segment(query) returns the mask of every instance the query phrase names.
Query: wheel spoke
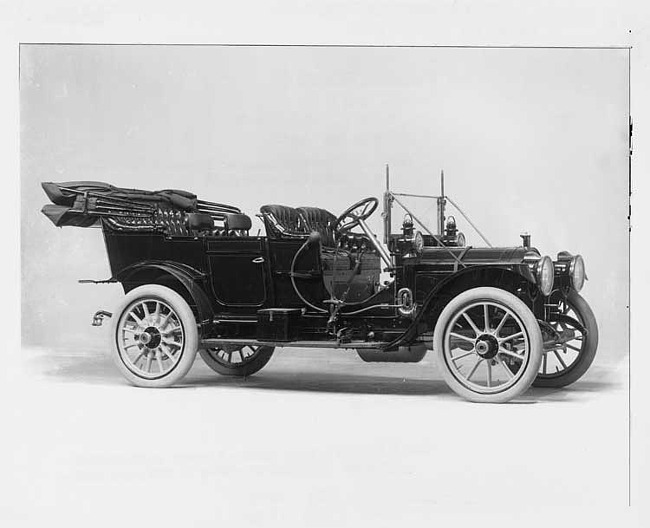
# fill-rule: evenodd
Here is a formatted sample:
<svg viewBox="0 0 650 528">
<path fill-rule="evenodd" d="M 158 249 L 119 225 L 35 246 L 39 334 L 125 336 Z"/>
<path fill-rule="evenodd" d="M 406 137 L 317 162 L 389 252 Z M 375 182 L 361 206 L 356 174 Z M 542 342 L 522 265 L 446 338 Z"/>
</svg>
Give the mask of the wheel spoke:
<svg viewBox="0 0 650 528">
<path fill-rule="evenodd" d="M 479 358 L 470 372 L 466 378 L 469 381 L 472 376 L 476 371 L 478 367 L 483 360 L 483 358 Z"/>
<path fill-rule="evenodd" d="M 158 327 L 159 329 L 163 329 L 166 326 L 168 322 L 170 317 L 172 316 L 173 312 L 170 310 L 163 318 L 163 320 L 159 323 Z"/>
<path fill-rule="evenodd" d="M 151 372 L 151 368 L 153 357 L 150 351 L 147 355 L 146 362 L 146 370 L 147 372 Z"/>
<path fill-rule="evenodd" d="M 131 348 L 139 346 L 139 344 L 137 343 L 130 343 L 132 344 L 125 345 L 124 348 L 126 350 L 130 349 Z"/>
<path fill-rule="evenodd" d="M 145 301 L 141 303 L 143 307 L 144 317 L 145 321 L 146 320 L 150 318 L 150 313 L 148 309 L 147 302 Z"/>
<path fill-rule="evenodd" d="M 483 305 L 484 319 L 484 325 L 485 333 L 489 333 L 490 331 L 489 309 L 489 304 L 485 304 Z"/>
<path fill-rule="evenodd" d="M 482 334 L 481 333 L 481 332 L 466 312 L 463 312 L 463 316 L 467 321 L 470 325 L 472 329 L 475 333 L 477 337 Z"/>
<path fill-rule="evenodd" d="M 507 311 L 499 323 L 494 332 L 497 337 L 502 328 L 506 321 L 509 316 L 509 314 Z"/>
<path fill-rule="evenodd" d="M 473 351 L 470 351 L 460 355 L 461 356 L 453 357 L 451 358 L 453 362 L 455 362 L 459 360 L 468 356 L 473 355 L 476 353 L 472 350 Z"/>
<path fill-rule="evenodd" d="M 488 388 L 491 387 L 492 383 L 492 372 L 491 363 L 489 359 L 486 363 L 487 367 L 487 386 Z"/>
<path fill-rule="evenodd" d="M 162 352 L 174 363 L 176 362 L 176 357 L 171 352 L 165 343 L 161 343 L 160 347 Z"/>
<path fill-rule="evenodd" d="M 473 339 L 457 333 L 452 332 L 451 331 L 450 336 L 459 339 L 464 340 L 473 344 L 476 342 L 476 339 Z"/>
<path fill-rule="evenodd" d="M 504 338 L 499 339 L 499 342 L 502 343 L 506 342 L 523 336 L 523 332 L 519 332 L 514 334 L 513 334 Z"/>
<path fill-rule="evenodd" d="M 134 329 L 127 327 L 122 327 L 122 331 L 125 332 L 129 332 L 133 334 L 135 334 L 140 333 L 135 329 Z"/>
<path fill-rule="evenodd" d="M 133 318 L 136 322 L 137 326 L 143 326 L 142 323 L 142 319 L 139 318 L 134 312 L 135 311 L 130 311 L 129 313 L 129 317 Z"/>
<path fill-rule="evenodd" d="M 553 350 L 554 353 L 556 357 L 561 364 L 564 370 L 565 368 L 566 370 L 567 366 L 561 357 L 558 351 L 557 350 Z"/>
<path fill-rule="evenodd" d="M 162 336 L 161 341 L 167 345 L 173 345 L 179 347 L 179 348 L 182 347 L 182 342 L 183 341 L 179 342 L 172 340 L 170 340 Z"/>
<path fill-rule="evenodd" d="M 132 361 L 132 364 L 135 366 L 137 366 L 138 361 L 145 355 L 145 352 L 143 351 L 141 351 L 135 359 L 135 360 Z"/>
<path fill-rule="evenodd" d="M 506 373 L 509 379 L 511 379 L 515 376 L 514 375 L 507 365 L 505 361 L 502 360 L 500 364 L 502 365 L 503 369 Z"/>
<path fill-rule="evenodd" d="M 581 352 L 581 348 L 579 348 L 569 344 L 570 343 L 565 343 L 565 346 L 575 351 L 580 352 Z"/>
<path fill-rule="evenodd" d="M 523 355 L 520 355 L 501 347 L 499 347 L 499 351 L 498 353 L 507 355 L 509 356 L 520 360 L 523 361 L 524 357 Z"/>
<path fill-rule="evenodd" d="M 174 332 L 181 330 L 181 326 L 174 326 L 174 327 L 168 330 L 166 330 L 163 332 L 161 332 L 161 335 L 165 335 L 166 336 Z"/>
<path fill-rule="evenodd" d="M 156 360 L 158 364 L 160 370 L 160 374 L 164 372 L 164 368 L 161 356 L 160 349 L 156 349 Z"/>
</svg>

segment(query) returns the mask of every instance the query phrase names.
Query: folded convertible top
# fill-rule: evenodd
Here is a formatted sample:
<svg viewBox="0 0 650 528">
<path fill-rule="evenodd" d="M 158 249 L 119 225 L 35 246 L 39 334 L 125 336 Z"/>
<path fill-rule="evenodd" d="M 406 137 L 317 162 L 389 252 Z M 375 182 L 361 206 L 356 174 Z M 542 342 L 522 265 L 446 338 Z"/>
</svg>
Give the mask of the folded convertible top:
<svg viewBox="0 0 650 528">
<path fill-rule="evenodd" d="M 41 211 L 58 227 L 66 226 L 89 227 L 99 222 L 100 218 L 105 217 L 115 220 L 119 220 L 121 225 L 131 226 L 135 231 L 148 227 L 153 228 L 161 215 L 196 212 L 206 213 L 219 220 L 229 213 L 240 213 L 240 209 L 229 205 L 199 200 L 195 194 L 187 191 L 171 189 L 152 191 L 116 187 L 104 182 L 87 181 L 59 182 L 43 182 L 42 187 L 53 205 L 45 205 Z"/>
</svg>

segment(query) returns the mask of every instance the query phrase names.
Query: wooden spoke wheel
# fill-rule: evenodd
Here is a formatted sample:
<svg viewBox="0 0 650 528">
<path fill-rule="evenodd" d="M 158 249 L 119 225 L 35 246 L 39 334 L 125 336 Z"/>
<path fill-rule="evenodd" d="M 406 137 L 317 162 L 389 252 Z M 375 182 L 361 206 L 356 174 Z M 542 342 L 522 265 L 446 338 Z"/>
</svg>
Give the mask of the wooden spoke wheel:
<svg viewBox="0 0 650 528">
<path fill-rule="evenodd" d="M 223 345 L 223 348 L 209 348 L 200 350 L 200 354 L 206 364 L 213 370 L 221 375 L 242 377 L 249 376 L 259 371 L 267 364 L 274 352 L 274 347 L 268 346 L 233 346 Z"/>
<path fill-rule="evenodd" d="M 111 332 L 111 350 L 114 361 L 125 378 L 135 385 L 145 387 L 168 387 L 180 381 L 190 369 L 196 356 L 198 341 L 198 332 L 195 318 L 187 302 L 177 293 L 169 288 L 158 285 L 146 285 L 133 289 L 125 298 L 114 316 Z"/>
<path fill-rule="evenodd" d="M 540 368 L 533 385 L 537 387 L 560 388 L 573 383 L 583 376 L 594 361 L 598 345 L 598 329 L 596 320 L 592 310 L 584 299 L 576 291 L 571 291 L 567 297 L 559 301 L 559 312 L 555 320 L 550 323 L 557 332 L 566 335 L 568 339 L 549 350 L 545 350 Z"/>
<path fill-rule="evenodd" d="M 482 287 L 466 291 L 454 298 L 441 313 L 434 331 L 434 349 L 437 355 L 438 363 L 446 382 L 456 393 L 471 401 L 490 403 L 506 402 L 520 395 L 530 387 L 538 371 L 543 351 L 543 343 L 540 329 L 534 315 L 523 302 L 512 294 L 498 288 Z"/>
</svg>

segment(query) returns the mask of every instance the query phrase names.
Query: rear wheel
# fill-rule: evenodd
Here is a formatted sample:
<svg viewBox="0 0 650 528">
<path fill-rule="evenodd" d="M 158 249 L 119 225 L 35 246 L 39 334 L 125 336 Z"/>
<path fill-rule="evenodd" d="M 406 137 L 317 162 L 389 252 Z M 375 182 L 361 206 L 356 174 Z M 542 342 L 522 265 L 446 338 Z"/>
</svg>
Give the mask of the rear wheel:
<svg viewBox="0 0 650 528">
<path fill-rule="evenodd" d="M 113 318 L 110 336 L 112 357 L 118 368 L 126 379 L 136 386 L 157 388 L 170 386 L 178 382 L 187 374 L 195 359 L 199 340 L 196 321 L 191 309 L 185 300 L 177 293 L 169 288 L 159 285 L 145 285 L 134 289 L 126 295 Z"/>
<path fill-rule="evenodd" d="M 559 313 L 555 321 L 550 322 L 557 332 L 569 334 L 573 338 L 549 350 L 545 351 L 537 377 L 533 384 L 537 387 L 560 388 L 575 382 L 583 376 L 594 361 L 598 344 L 598 328 L 594 314 L 587 302 L 576 292 L 572 290 L 567 297 L 559 302 Z"/>
<path fill-rule="evenodd" d="M 502 403 L 519 396 L 529 388 L 538 372 L 542 357 L 543 343 L 539 326 L 534 315 L 522 301 L 509 292 L 497 288 L 483 287 L 465 291 L 450 301 L 440 315 L 435 327 L 433 345 L 443 377 L 452 390 L 470 401 L 486 403 Z"/>
<path fill-rule="evenodd" d="M 201 349 L 199 353 L 206 364 L 213 370 L 221 375 L 228 376 L 244 377 L 254 374 L 260 370 L 267 364 L 274 352 L 274 347 L 268 346 L 229 346 L 225 345 L 221 348 L 213 348 Z"/>
</svg>

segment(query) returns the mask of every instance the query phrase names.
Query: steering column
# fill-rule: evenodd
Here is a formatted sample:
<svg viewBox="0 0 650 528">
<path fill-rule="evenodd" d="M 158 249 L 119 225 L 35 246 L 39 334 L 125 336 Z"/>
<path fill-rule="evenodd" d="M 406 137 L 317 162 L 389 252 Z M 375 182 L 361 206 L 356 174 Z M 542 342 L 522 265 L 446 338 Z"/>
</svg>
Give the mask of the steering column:
<svg viewBox="0 0 650 528">
<path fill-rule="evenodd" d="M 393 265 L 389 254 L 379 242 L 366 223 L 365 220 L 373 214 L 378 205 L 378 200 L 372 196 L 359 201 L 348 208 L 339 216 L 333 226 L 334 230 L 343 233 L 349 232 L 355 227 L 360 227 L 378 253 L 387 268 L 392 269 Z"/>
</svg>

